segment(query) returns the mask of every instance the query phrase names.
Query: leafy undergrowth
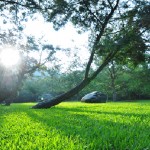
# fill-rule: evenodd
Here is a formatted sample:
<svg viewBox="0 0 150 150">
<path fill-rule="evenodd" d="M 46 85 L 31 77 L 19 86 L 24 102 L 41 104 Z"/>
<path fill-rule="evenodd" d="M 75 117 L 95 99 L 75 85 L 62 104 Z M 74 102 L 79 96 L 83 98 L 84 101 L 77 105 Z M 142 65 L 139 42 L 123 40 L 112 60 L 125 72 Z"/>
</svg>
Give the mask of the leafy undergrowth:
<svg viewBox="0 0 150 150">
<path fill-rule="evenodd" d="M 31 109 L 29 108 L 35 104 L 12 104 L 10 107 L 0 106 L 0 150 L 150 150 L 150 101 L 143 102 L 130 102 L 118 103 L 92 104 L 88 104 L 77 102 L 65 102 L 58 105 L 50 109 L 41 109 L 39 110 Z"/>
</svg>

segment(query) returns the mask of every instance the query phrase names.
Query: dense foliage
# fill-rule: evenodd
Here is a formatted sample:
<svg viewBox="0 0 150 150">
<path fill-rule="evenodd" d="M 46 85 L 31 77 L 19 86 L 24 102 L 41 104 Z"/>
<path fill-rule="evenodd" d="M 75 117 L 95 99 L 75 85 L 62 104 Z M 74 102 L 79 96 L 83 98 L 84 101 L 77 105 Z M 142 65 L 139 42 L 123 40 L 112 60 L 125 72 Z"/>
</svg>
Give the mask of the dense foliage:
<svg viewBox="0 0 150 150">
<path fill-rule="evenodd" d="M 136 68 L 113 64 L 113 66 L 106 67 L 97 77 L 93 82 L 92 82 L 83 90 L 70 99 L 71 100 L 80 100 L 84 95 L 93 91 L 99 91 L 103 93 L 107 94 L 109 102 L 110 101 L 130 100 L 145 99 L 149 99 L 150 97 L 150 87 L 149 83 L 150 75 L 148 64 L 145 64 L 137 66 Z M 36 101 L 44 94 L 51 94 L 54 96 L 61 94 L 75 86 L 83 78 L 83 71 L 74 71 L 66 74 L 62 74 L 56 71 L 56 73 L 39 76 L 35 76 L 31 77 L 24 81 L 24 84 L 21 89 L 19 93 L 19 97 L 15 100 L 15 102 Z M 49 72 L 53 72 L 55 71 L 51 71 Z"/>
</svg>

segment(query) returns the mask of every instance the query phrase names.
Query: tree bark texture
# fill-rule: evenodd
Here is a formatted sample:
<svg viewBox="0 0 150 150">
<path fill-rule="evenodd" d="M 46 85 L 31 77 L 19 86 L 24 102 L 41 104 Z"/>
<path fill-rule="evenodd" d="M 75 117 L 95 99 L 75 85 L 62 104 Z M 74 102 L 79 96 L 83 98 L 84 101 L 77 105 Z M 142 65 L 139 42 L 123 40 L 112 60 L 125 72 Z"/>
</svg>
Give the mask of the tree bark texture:
<svg viewBox="0 0 150 150">
<path fill-rule="evenodd" d="M 61 102 L 66 100 L 70 98 L 76 94 L 80 91 L 87 85 L 91 82 L 90 81 L 87 77 L 87 79 L 85 79 L 79 84 L 78 85 L 67 92 L 63 94 L 59 95 L 51 100 L 49 101 L 41 102 L 31 108 L 49 108 L 58 104 L 61 103 Z"/>
<path fill-rule="evenodd" d="M 86 76 L 83 81 L 78 84 L 78 85 L 67 92 L 58 96 L 53 99 L 49 101 L 41 102 L 32 107 L 33 108 L 38 109 L 45 108 L 49 108 L 58 104 L 70 98 L 79 92 L 91 82 L 103 69 L 115 55 L 117 52 L 118 51 L 114 51 L 112 54 L 112 52 L 108 54 L 108 55 L 104 61 L 97 69 L 90 77 Z"/>
</svg>

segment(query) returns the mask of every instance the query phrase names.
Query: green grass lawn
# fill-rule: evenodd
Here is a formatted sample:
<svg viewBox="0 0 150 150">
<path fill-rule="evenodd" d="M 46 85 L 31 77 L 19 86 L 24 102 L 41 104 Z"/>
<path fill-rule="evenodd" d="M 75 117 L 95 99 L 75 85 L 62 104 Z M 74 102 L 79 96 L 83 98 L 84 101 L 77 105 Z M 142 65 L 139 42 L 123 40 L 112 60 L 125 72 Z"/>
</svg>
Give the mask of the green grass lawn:
<svg viewBox="0 0 150 150">
<path fill-rule="evenodd" d="M 97 104 L 88 104 L 77 102 L 65 102 L 58 105 L 50 109 L 41 109 L 39 110 L 31 109 L 29 108 L 35 104 L 13 104 L 8 107 L 0 105 L 0 150 L 150 150 L 150 101 L 146 101 L 142 102 L 124 102 Z"/>
</svg>

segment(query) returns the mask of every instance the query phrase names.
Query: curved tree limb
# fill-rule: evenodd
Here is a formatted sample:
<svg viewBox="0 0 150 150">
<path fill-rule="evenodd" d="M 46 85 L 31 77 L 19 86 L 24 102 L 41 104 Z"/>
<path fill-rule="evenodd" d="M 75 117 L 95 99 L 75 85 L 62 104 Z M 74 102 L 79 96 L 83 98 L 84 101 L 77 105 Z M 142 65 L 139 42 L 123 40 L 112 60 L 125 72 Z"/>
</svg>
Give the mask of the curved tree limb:
<svg viewBox="0 0 150 150">
<path fill-rule="evenodd" d="M 91 77 L 89 77 L 89 71 L 94 58 L 95 53 L 96 49 L 97 46 L 101 38 L 108 23 L 108 22 L 111 18 L 114 12 L 118 5 L 119 1 L 120 0 L 117 0 L 117 1 L 116 5 L 112 8 L 110 13 L 106 17 L 101 29 L 100 33 L 97 35 L 92 51 L 88 62 L 86 68 L 85 72 L 85 76 L 84 80 L 81 81 L 78 85 L 67 92 L 63 94 L 56 97 L 49 101 L 41 102 L 32 107 L 33 108 L 38 109 L 45 108 L 49 108 L 58 104 L 65 100 L 69 99 L 70 98 L 79 92 L 93 80 L 101 71 L 111 60 L 115 55 L 117 53 L 117 49 L 116 51 L 111 51 L 107 56 L 103 62 L 97 70 L 93 73 Z"/>
</svg>

